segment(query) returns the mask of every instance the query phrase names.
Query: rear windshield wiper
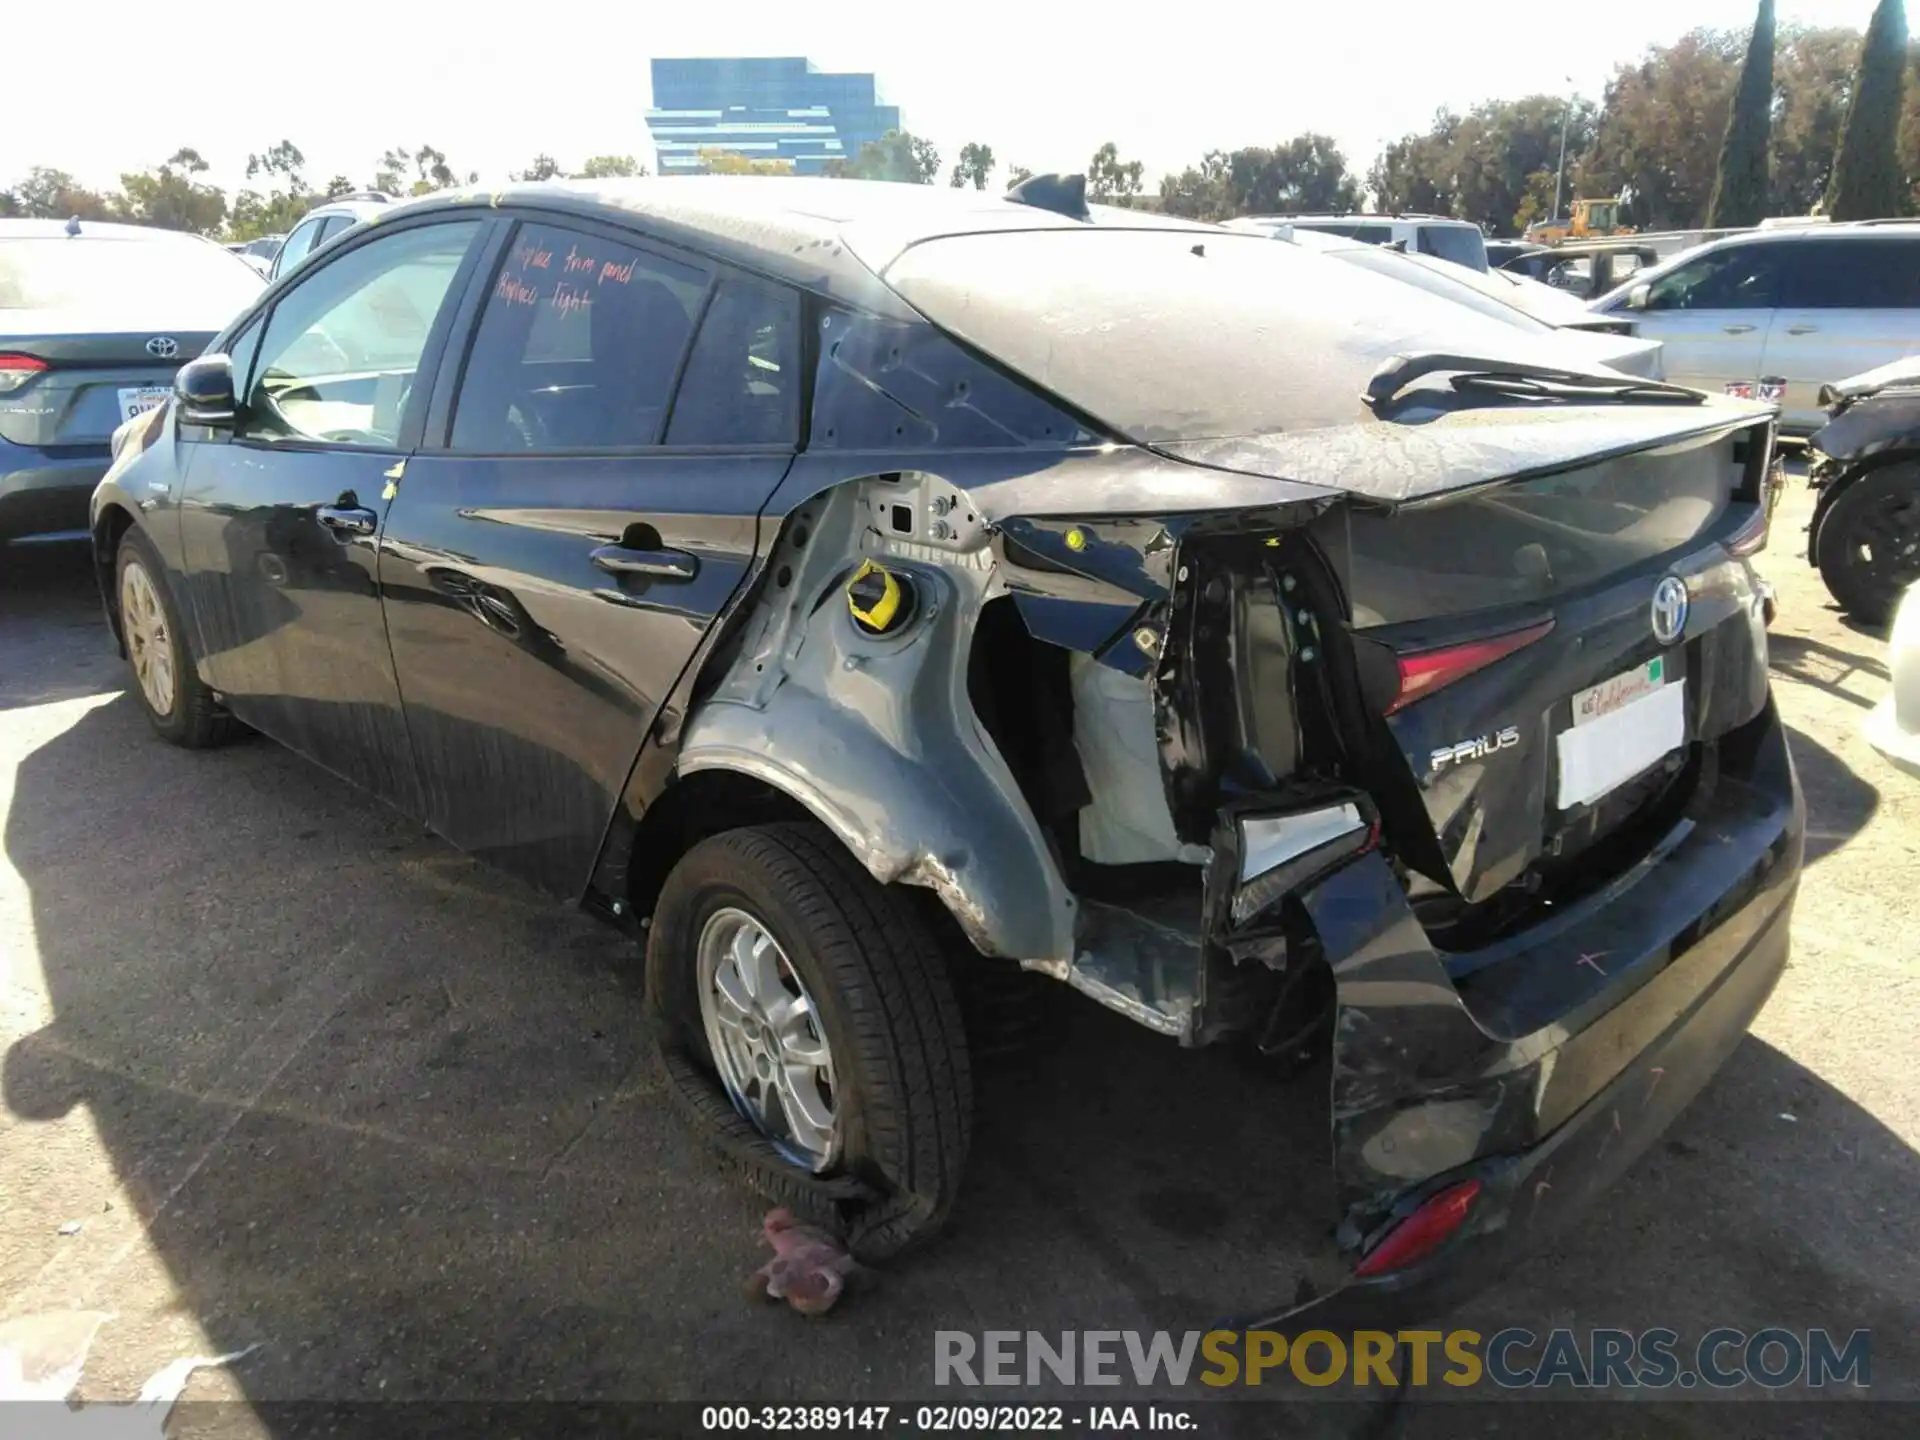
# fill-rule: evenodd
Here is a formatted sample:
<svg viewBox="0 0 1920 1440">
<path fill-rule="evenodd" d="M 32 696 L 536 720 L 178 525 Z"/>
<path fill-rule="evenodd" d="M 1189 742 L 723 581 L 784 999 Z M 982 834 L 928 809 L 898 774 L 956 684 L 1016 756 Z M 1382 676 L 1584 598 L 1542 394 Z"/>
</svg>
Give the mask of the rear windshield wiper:
<svg viewBox="0 0 1920 1440">
<path fill-rule="evenodd" d="M 1665 383 L 1627 377 L 1590 374 L 1527 363 L 1471 357 L 1435 352 L 1391 357 L 1372 377 L 1362 398 L 1376 413 L 1390 407 L 1411 382 L 1431 374 L 1447 373 L 1455 391 L 1479 390 L 1521 396 L 1589 398 L 1636 402 L 1699 404 L 1706 397 L 1700 392 Z"/>
</svg>

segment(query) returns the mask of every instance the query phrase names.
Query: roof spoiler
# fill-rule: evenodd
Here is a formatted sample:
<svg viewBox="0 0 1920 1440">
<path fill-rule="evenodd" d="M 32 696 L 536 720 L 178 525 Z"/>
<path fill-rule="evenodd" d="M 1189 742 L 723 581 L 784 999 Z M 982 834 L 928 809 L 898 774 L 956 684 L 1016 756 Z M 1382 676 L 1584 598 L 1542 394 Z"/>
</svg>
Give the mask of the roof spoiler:
<svg viewBox="0 0 1920 1440">
<path fill-rule="evenodd" d="M 1045 173 L 1030 176 L 1009 187 L 1005 195 L 1008 200 L 1080 220 L 1092 219 L 1086 200 L 1086 178 L 1084 174 Z"/>
</svg>

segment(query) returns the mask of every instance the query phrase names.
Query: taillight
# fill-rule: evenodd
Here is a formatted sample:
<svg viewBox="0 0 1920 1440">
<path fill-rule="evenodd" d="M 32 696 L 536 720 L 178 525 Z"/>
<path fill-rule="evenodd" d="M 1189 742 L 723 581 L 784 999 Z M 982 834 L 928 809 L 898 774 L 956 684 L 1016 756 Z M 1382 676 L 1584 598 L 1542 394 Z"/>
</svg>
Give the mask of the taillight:
<svg viewBox="0 0 1920 1440">
<path fill-rule="evenodd" d="M 1436 1193 L 1394 1226 L 1384 1239 L 1355 1266 L 1355 1275 L 1362 1277 L 1372 1277 L 1404 1268 L 1429 1254 L 1461 1227 L 1482 1188 L 1480 1180 L 1469 1180 Z"/>
<path fill-rule="evenodd" d="M 1764 548 L 1769 534 L 1769 511 L 1764 503 L 1757 507 L 1754 515 L 1740 526 L 1725 542 L 1727 550 L 1734 556 L 1749 556 Z"/>
<path fill-rule="evenodd" d="M 18 389 L 49 368 L 46 362 L 36 357 L 13 353 L 0 353 L 0 394 L 8 393 Z"/>
<path fill-rule="evenodd" d="M 1461 644 L 1398 656 L 1399 686 L 1397 695 L 1383 712 L 1390 715 L 1410 704 L 1539 640 L 1551 632 L 1555 622 L 1548 619 L 1514 631 Z"/>
</svg>

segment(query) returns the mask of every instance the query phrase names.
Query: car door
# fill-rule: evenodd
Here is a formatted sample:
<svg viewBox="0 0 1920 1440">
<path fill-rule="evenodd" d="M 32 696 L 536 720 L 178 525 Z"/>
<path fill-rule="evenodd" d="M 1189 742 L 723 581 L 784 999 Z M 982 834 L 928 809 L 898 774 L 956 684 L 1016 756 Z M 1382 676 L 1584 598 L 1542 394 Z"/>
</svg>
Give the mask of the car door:
<svg viewBox="0 0 1920 1440">
<path fill-rule="evenodd" d="M 378 234 L 313 266 L 239 337 L 237 387 L 244 396 L 231 432 L 198 431 L 187 446 L 179 522 L 194 627 L 209 683 L 239 717 L 319 764 L 406 808 L 418 810 L 418 796 L 375 582 L 383 495 L 421 430 L 435 352 L 444 341 L 463 269 L 489 222 L 469 217 L 405 226 Z"/>
<path fill-rule="evenodd" d="M 1882 233 L 1844 236 L 1807 236 L 1790 245 L 1795 260 L 1787 275 L 1782 306 L 1769 333 L 1763 366 L 1765 376 L 1785 379 L 1782 426 L 1803 432 L 1818 427 L 1824 419 L 1818 399 L 1819 387 L 1920 351 L 1920 238 Z"/>
<path fill-rule="evenodd" d="M 473 338 L 461 373 L 443 372 L 422 452 L 410 459 L 388 517 L 380 573 L 387 625 L 430 823 L 448 839 L 562 895 L 579 895 L 636 757 L 662 702 L 755 559 L 758 513 L 791 464 L 799 436 L 800 297 L 620 230 L 527 216 L 468 300 Z"/>
<path fill-rule="evenodd" d="M 1780 295 L 1785 245 L 1779 242 L 1750 242 L 1711 249 L 1649 282 L 1645 309 L 1633 310 L 1616 303 L 1619 318 L 1638 321 L 1640 338 L 1662 341 L 1667 379 L 1674 383 L 1719 393 L 1731 381 L 1755 381 L 1760 375 L 1766 341 Z"/>
</svg>

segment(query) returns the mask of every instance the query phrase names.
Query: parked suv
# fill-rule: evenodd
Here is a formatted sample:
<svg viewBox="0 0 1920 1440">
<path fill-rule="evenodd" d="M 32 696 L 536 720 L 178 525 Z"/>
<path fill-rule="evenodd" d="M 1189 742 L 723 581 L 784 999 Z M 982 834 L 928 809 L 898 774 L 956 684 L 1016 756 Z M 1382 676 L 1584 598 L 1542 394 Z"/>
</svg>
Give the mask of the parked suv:
<svg viewBox="0 0 1920 1440">
<path fill-rule="evenodd" d="M 1331 1082 L 1294 1093 L 1327 1117 L 1334 1174 L 1320 1321 L 1359 1307 L 1427 1307 L 1572 1215 L 1659 1135 L 1738 1043 L 1785 965 L 1804 817 L 1769 679 L 1753 549 L 1763 540 L 1772 409 L 1596 367 L 1587 350 L 1304 247 L 1086 202 L 1056 176 L 1005 195 L 841 179 L 710 177 L 527 185 L 420 200 L 328 246 L 239 317 L 127 440 L 94 498 L 94 558 L 140 706 L 165 740 L 206 747 L 243 722 L 643 940 L 660 1088 L 739 1172 L 880 1256 L 929 1237 L 964 1193 L 976 1056 L 959 998 L 970 978 L 1037 971 L 1180 1046 L 1234 1045 L 1283 1065 L 1331 1049 Z"/>
<path fill-rule="evenodd" d="M 392 197 L 376 190 L 336 198 L 312 209 L 286 237 L 273 256 L 269 278 L 276 279 L 308 255 L 318 250 L 359 222 L 381 212 L 394 201 Z"/>
<path fill-rule="evenodd" d="M 1313 230 L 1377 245 L 1396 245 L 1409 253 L 1426 254 L 1483 272 L 1489 269 L 1484 233 L 1474 223 L 1445 217 L 1411 214 L 1379 215 L 1336 214 L 1332 215 L 1250 216 L 1227 222 L 1227 227 L 1285 238 L 1297 229 Z"/>
<path fill-rule="evenodd" d="M 1821 387 L 1920 351 L 1920 223 L 1865 223 L 1749 232 L 1699 247 L 1638 275 L 1593 303 L 1598 313 L 1639 319 L 1639 334 L 1664 342 L 1667 376 L 1678 383 L 1714 391 L 1737 385 L 1780 397 L 1783 430 L 1805 435 L 1824 423 Z"/>
</svg>

